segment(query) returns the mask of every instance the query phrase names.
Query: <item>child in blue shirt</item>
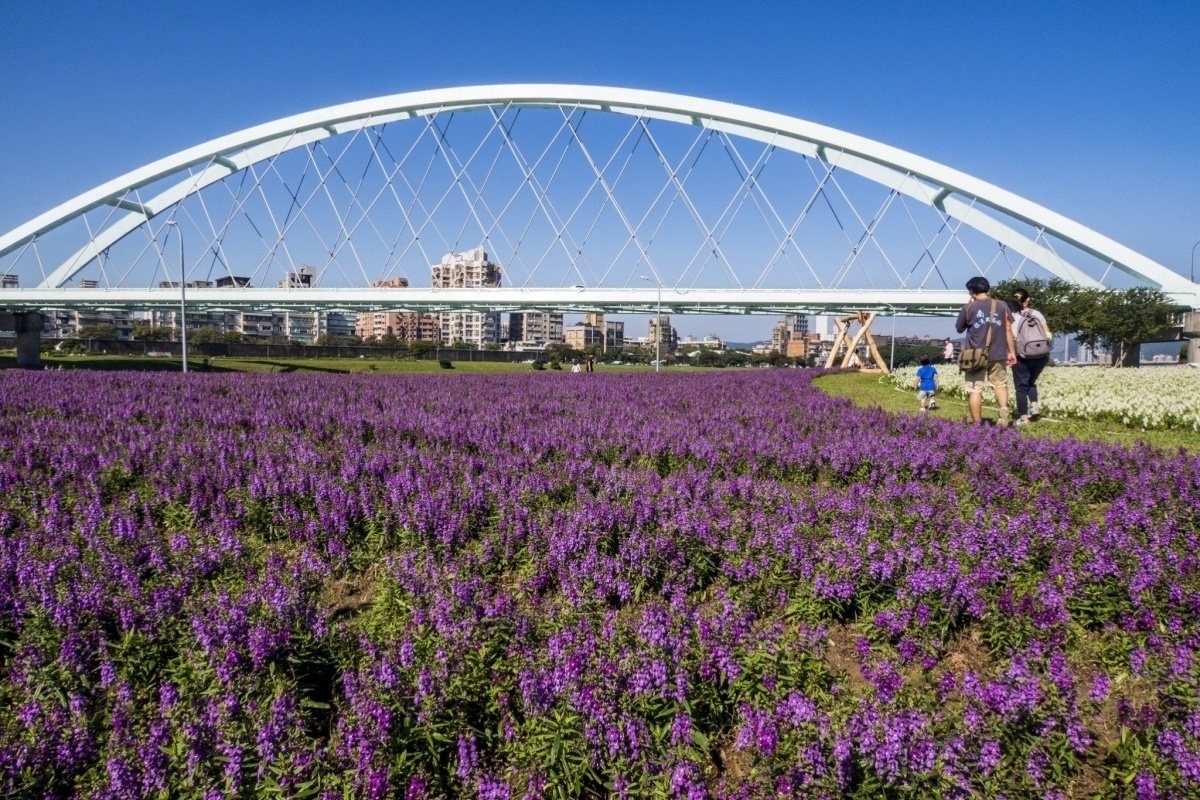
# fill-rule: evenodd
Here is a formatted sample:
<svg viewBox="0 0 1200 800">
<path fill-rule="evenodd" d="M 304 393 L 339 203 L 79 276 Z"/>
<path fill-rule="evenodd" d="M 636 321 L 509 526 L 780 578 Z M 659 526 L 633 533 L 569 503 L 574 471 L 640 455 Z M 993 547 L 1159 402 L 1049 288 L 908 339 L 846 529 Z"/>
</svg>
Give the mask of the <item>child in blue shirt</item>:
<svg viewBox="0 0 1200 800">
<path fill-rule="evenodd" d="M 926 355 L 920 358 L 920 366 L 917 371 L 918 387 L 918 397 L 921 412 L 926 412 L 936 406 L 934 396 L 940 385 L 937 369 L 932 366 L 930 357 Z"/>
</svg>

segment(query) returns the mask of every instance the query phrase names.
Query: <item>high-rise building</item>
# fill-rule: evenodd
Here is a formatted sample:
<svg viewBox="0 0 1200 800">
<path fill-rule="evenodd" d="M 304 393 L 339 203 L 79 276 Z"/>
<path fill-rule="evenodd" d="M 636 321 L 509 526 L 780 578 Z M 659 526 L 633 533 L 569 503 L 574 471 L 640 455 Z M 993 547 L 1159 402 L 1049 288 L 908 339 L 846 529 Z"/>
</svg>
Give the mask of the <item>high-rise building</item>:
<svg viewBox="0 0 1200 800">
<path fill-rule="evenodd" d="M 563 314 L 536 312 L 513 312 L 509 316 L 506 341 L 543 344 L 563 341 L 564 331 Z"/>
<path fill-rule="evenodd" d="M 785 355 L 793 356 L 797 355 L 802 356 L 806 353 L 806 343 L 808 332 L 808 321 L 806 316 L 800 315 L 784 315 L 772 329 L 772 336 L 771 349 L 775 352 Z"/>
<path fill-rule="evenodd" d="M 278 284 L 278 288 L 311 288 L 315 285 L 316 277 L 316 269 L 311 266 L 305 265 L 300 267 L 297 271 L 290 271 L 286 273 L 284 280 Z"/>
<path fill-rule="evenodd" d="M 584 315 L 584 324 L 590 325 L 604 332 L 603 351 L 618 351 L 624 348 L 624 322 L 616 321 L 606 321 L 604 314 L 592 312 Z"/>
<path fill-rule="evenodd" d="M 499 264 L 490 261 L 485 249 L 481 246 L 463 253 L 449 253 L 444 255 L 440 263 L 431 265 L 433 288 L 498 288 L 501 284 L 501 269 Z M 500 313 L 451 312 L 441 314 L 441 340 L 445 343 L 464 342 L 478 347 L 499 342 L 500 326 Z"/>
<path fill-rule="evenodd" d="M 813 318 L 813 324 L 811 332 L 818 334 L 820 341 L 833 342 L 836 332 L 836 327 L 833 316 L 829 315 L 818 315 Z"/>
<path fill-rule="evenodd" d="M 19 288 L 19 276 L 11 274 L 0 274 L 0 289 L 14 289 Z"/>
<path fill-rule="evenodd" d="M 675 353 L 678 347 L 678 336 L 677 332 L 670 323 L 670 316 L 664 315 L 651 316 L 649 327 L 649 337 L 647 347 L 656 348 L 660 342 L 663 351 L 671 354 Z"/>
<path fill-rule="evenodd" d="M 326 335 L 340 337 L 354 337 L 356 332 L 356 325 L 359 314 L 354 312 L 333 311 L 329 312 L 320 312 L 319 317 L 320 329 L 317 336 Z"/>
</svg>

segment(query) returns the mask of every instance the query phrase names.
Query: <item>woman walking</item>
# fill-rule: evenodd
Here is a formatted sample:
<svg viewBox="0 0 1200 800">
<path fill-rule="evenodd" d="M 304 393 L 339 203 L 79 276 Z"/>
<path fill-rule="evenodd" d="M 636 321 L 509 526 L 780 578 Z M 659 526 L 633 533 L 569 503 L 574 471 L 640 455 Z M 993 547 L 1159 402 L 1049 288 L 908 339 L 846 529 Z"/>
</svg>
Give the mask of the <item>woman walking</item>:
<svg viewBox="0 0 1200 800">
<path fill-rule="evenodd" d="M 1017 352 L 1017 363 L 1012 368 L 1015 387 L 1018 418 L 1015 425 L 1024 425 L 1039 415 L 1037 379 L 1049 361 L 1050 332 L 1043 314 L 1031 307 L 1031 297 L 1025 288 L 1016 288 L 1009 305 L 1014 317 L 1013 329 Z"/>
</svg>

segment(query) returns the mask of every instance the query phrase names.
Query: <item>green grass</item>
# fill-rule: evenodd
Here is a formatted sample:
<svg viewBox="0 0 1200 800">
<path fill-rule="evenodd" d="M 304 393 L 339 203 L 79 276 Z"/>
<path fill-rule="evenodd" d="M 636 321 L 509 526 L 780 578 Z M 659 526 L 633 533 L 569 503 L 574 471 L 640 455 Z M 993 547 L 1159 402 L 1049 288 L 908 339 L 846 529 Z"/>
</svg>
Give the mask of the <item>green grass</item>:
<svg viewBox="0 0 1200 800">
<path fill-rule="evenodd" d="M 365 373 L 388 374 L 429 373 L 468 374 L 533 371 L 531 365 L 524 363 L 455 361 L 453 370 L 443 370 L 437 361 L 404 359 L 264 358 L 189 357 L 189 370 L 210 372 L 301 373 Z M 181 371 L 180 358 L 160 357 L 89 355 L 54 355 L 43 355 L 43 363 L 47 369 L 87 369 L 113 371 Z M 653 367 L 641 365 L 614 365 L 596 364 L 597 372 L 646 371 Z M 0 354 L 0 367 L 15 367 L 15 354 Z M 563 364 L 563 373 L 570 370 L 570 364 Z"/>
<path fill-rule="evenodd" d="M 1130 446 L 1140 442 L 1170 450 L 1182 447 L 1193 453 L 1200 453 L 1200 432 L 1185 430 L 1138 430 L 1111 422 L 1066 418 L 1044 418 L 1018 429 L 1025 435 L 1063 438 L 1090 439 Z M 846 397 L 862 407 L 875 406 L 891 413 L 918 414 L 919 408 L 915 391 L 902 391 L 893 386 L 885 376 L 845 372 L 818 378 L 814 384 L 832 396 Z M 935 416 L 955 420 L 968 420 L 968 410 L 966 401 L 939 396 L 937 401 L 939 408 L 929 413 Z M 996 420 L 998 416 L 995 405 L 984 404 L 984 419 Z"/>
</svg>

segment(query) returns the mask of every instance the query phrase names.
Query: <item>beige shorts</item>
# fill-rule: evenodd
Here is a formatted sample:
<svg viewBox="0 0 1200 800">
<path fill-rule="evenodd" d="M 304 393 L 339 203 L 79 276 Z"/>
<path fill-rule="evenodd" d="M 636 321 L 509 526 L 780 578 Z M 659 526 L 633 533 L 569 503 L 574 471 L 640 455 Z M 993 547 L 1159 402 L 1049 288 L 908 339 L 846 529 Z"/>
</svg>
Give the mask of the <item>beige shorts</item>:
<svg viewBox="0 0 1200 800">
<path fill-rule="evenodd" d="M 1006 385 L 1006 361 L 990 361 L 987 367 L 965 373 L 964 378 L 965 391 L 969 394 L 983 393 L 985 382 L 991 384 L 993 389 Z"/>
</svg>

